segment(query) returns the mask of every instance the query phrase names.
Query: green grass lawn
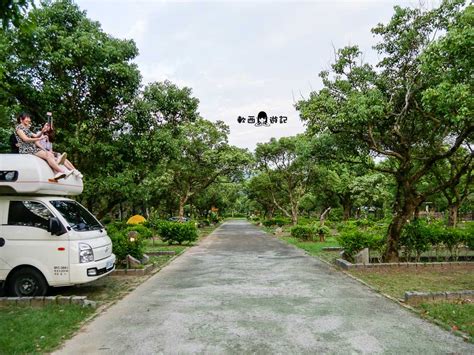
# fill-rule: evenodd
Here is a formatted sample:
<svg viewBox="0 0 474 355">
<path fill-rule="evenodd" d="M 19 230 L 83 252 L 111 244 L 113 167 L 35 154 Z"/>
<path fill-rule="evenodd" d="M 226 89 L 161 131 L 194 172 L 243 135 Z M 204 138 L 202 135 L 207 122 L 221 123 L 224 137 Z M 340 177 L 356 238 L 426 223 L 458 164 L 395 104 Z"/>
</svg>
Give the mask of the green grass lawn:
<svg viewBox="0 0 474 355">
<path fill-rule="evenodd" d="M 403 298 L 406 291 L 434 292 L 468 290 L 474 290 L 474 273 L 471 267 L 461 266 L 442 268 L 407 268 L 350 270 L 349 273 L 366 282 L 380 291 L 399 299 Z M 458 329 L 469 334 L 471 343 L 473 341 L 474 333 L 474 303 L 459 303 L 435 302 L 428 304 L 424 304 L 414 307 L 420 311 L 421 315 L 429 318 L 434 319 L 452 329 Z"/>
<path fill-rule="evenodd" d="M 453 330 L 459 330 L 470 335 L 470 340 L 472 343 L 474 336 L 474 303 L 449 303 L 444 302 L 440 303 L 421 304 L 420 307 L 424 316 L 438 320 L 448 327 Z"/>
<path fill-rule="evenodd" d="M 292 237 L 289 232 L 292 226 L 283 226 L 283 233 L 277 235 L 277 239 L 278 238 L 286 242 L 304 250 L 309 254 L 320 258 L 331 263 L 339 257 L 339 251 L 327 251 L 321 250 L 325 247 L 339 247 L 339 245 L 335 238 L 336 237 L 327 237 L 324 242 L 314 241 L 302 241 L 299 239 Z M 261 227 L 264 231 L 268 233 L 273 235 L 275 231 L 275 227 Z"/>
<path fill-rule="evenodd" d="M 325 261 L 332 262 L 339 257 L 339 251 L 327 251 L 321 250 L 325 247 L 338 247 L 339 245 L 334 237 L 327 237 L 325 242 L 313 241 L 302 241 L 296 238 L 289 236 L 281 236 L 280 239 L 288 243 L 296 246 L 306 251 L 310 255 L 318 257 L 325 260 Z"/>
<path fill-rule="evenodd" d="M 365 281 L 379 290 L 396 298 L 403 298 L 406 291 L 434 292 L 449 291 L 470 290 L 474 289 L 474 273 L 471 267 L 457 266 L 459 267 L 433 268 L 405 268 L 375 269 L 349 270 L 351 274 Z"/>
<path fill-rule="evenodd" d="M 71 336 L 80 326 L 83 321 L 95 311 L 92 308 L 75 305 L 49 305 L 43 308 L 20 307 L 14 306 L 4 308 L 0 308 L 0 354 L 7 354 L 30 353 L 43 353 L 48 352 L 54 349 L 65 339 Z"/>
<path fill-rule="evenodd" d="M 170 244 L 164 242 L 157 238 L 153 240 L 149 239 L 144 241 L 145 245 L 145 255 L 147 252 L 168 251 L 173 251 L 177 254 L 179 254 L 188 247 L 193 245 L 195 244 L 191 244 L 175 245 L 177 244 L 169 245 Z"/>
</svg>

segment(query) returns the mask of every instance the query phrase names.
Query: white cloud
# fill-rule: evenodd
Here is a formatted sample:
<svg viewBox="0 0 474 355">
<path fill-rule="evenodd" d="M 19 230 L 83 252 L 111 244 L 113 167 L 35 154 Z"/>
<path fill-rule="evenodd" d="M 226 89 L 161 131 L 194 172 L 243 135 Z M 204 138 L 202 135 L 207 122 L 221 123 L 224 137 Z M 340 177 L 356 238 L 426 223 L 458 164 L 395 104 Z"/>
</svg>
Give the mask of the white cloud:
<svg viewBox="0 0 474 355">
<path fill-rule="evenodd" d="M 142 44 L 148 31 L 148 20 L 146 19 L 140 19 L 134 23 L 125 36 L 125 38 L 130 38 L 134 40 L 137 44 L 139 46 Z"/>
</svg>

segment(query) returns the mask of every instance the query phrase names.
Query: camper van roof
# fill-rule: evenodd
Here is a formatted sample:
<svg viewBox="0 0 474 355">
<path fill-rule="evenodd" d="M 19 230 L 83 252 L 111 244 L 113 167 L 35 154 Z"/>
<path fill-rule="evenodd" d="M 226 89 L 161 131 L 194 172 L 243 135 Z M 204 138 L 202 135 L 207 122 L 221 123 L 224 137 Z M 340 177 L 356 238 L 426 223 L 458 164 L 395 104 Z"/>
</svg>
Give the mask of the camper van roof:
<svg viewBox="0 0 474 355">
<path fill-rule="evenodd" d="M 45 160 L 30 154 L 0 154 L 0 194 L 50 195 L 71 196 L 80 194 L 83 189 L 83 180 L 71 174 L 67 179 L 62 179 L 57 182 L 53 181 L 54 173 Z"/>
</svg>

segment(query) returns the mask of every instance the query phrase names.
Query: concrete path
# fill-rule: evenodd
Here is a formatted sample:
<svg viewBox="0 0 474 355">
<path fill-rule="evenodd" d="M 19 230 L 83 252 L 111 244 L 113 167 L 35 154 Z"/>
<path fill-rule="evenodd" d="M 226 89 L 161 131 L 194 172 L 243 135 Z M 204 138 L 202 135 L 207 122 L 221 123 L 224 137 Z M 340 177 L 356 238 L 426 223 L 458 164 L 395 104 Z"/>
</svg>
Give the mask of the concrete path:
<svg viewBox="0 0 474 355">
<path fill-rule="evenodd" d="M 346 276 L 298 250 L 279 241 L 244 221 L 232 221 L 225 223 L 198 246 L 192 248 L 92 322 L 58 352 L 64 354 L 183 354 L 194 353 L 217 354 L 322 354 L 384 353 L 389 354 L 474 354 L 474 346 L 427 322 Z"/>
</svg>

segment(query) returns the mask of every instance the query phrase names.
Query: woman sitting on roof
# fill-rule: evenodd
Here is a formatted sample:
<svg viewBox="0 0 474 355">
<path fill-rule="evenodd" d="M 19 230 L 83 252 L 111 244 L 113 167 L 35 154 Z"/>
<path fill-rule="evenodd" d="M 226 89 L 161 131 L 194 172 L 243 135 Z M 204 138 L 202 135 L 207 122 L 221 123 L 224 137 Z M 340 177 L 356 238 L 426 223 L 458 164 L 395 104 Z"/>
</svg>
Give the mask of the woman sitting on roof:
<svg viewBox="0 0 474 355">
<path fill-rule="evenodd" d="M 53 154 L 50 152 L 45 151 L 36 146 L 35 143 L 43 138 L 43 134 L 46 129 L 46 124 L 38 134 L 34 134 L 30 131 L 31 121 L 29 114 L 25 113 L 21 113 L 17 120 L 19 124 L 16 127 L 15 132 L 18 141 L 20 154 L 32 154 L 45 160 L 56 174 L 53 178 L 57 180 L 69 176 L 73 172 L 61 167 L 60 167 Z"/>
</svg>

